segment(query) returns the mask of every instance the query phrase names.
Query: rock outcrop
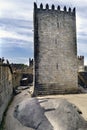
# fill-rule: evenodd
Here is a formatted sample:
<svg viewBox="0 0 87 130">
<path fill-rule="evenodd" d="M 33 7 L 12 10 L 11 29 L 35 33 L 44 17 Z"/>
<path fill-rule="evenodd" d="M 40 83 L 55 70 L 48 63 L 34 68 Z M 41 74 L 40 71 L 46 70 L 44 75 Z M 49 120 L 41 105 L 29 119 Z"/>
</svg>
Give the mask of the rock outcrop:
<svg viewBox="0 0 87 130">
<path fill-rule="evenodd" d="M 83 117 L 79 114 L 81 114 L 81 111 L 74 105 L 68 102 L 67 100 L 63 99 L 44 99 L 30 98 L 32 99 L 27 99 L 18 104 L 15 108 L 14 114 L 15 118 L 17 118 L 21 123 L 23 125 L 27 127 L 32 128 L 35 130 L 60 130 L 87 130 L 87 121 L 85 121 Z"/>
</svg>

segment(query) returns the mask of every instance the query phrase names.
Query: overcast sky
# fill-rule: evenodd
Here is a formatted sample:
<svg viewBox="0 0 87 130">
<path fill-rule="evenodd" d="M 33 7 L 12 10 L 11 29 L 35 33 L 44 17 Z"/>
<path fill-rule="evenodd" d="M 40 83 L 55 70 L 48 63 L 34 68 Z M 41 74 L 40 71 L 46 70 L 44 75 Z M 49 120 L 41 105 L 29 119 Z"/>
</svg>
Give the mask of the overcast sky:
<svg viewBox="0 0 87 130">
<path fill-rule="evenodd" d="M 33 57 L 33 3 L 35 0 L 0 0 L 0 57 L 5 57 L 5 59 L 9 59 L 10 62 L 21 63 L 29 64 L 28 63 L 28 59 L 29 57 Z M 36 1 L 38 4 L 43 3 L 44 7 L 46 3 L 49 3 L 49 5 L 54 4 L 56 5 L 54 6 L 60 5 L 62 9 L 65 4 L 68 8 L 70 6 L 71 8 L 76 7 L 77 29 L 77 41 L 78 51 L 78 55 L 84 55 L 85 57 L 85 64 L 87 64 L 87 18 L 86 20 L 87 14 L 87 0 L 48 0 L 36 0 Z"/>
</svg>

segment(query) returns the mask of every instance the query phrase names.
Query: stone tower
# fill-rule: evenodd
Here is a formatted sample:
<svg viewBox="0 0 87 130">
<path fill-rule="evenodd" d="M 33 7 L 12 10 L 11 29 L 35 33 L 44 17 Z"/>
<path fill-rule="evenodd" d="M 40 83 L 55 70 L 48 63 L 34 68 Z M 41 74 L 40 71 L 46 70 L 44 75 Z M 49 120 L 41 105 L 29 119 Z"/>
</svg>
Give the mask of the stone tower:
<svg viewBox="0 0 87 130">
<path fill-rule="evenodd" d="M 81 71 L 84 72 L 84 56 L 78 56 L 78 71 L 81 72 Z"/>
<path fill-rule="evenodd" d="M 61 10 L 59 5 L 56 10 L 54 5 L 51 6 L 51 9 L 49 9 L 49 5 L 47 3 L 45 9 L 43 9 L 43 5 L 42 3 L 38 9 L 36 2 L 35 4 L 34 2 L 34 52 L 35 68 L 34 91 L 34 95 L 43 95 L 52 94 L 71 93 L 76 93 L 77 91 L 78 86 L 77 71 L 77 51 L 76 32 L 76 24 L 75 7 L 72 11 L 70 7 L 67 11 L 67 9 L 65 6 L 63 10 Z"/>
</svg>

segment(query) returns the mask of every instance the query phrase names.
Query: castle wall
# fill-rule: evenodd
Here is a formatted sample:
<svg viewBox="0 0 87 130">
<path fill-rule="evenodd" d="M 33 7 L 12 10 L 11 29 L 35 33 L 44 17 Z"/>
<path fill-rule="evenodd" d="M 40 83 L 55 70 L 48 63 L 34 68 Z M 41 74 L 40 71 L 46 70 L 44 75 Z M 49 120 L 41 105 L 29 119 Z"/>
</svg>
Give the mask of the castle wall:
<svg viewBox="0 0 87 130">
<path fill-rule="evenodd" d="M 35 3 L 34 8 L 34 46 L 35 74 L 35 92 L 34 90 L 35 95 L 42 94 L 51 94 L 65 92 L 63 93 L 68 93 L 68 89 L 71 94 L 75 88 L 76 90 L 77 86 L 77 52 L 76 33 L 76 23 L 75 10 L 74 8 L 72 12 L 70 8 L 69 7 L 69 11 L 66 11 L 66 7 L 65 6 L 63 11 L 61 11 L 59 5 L 57 10 L 56 11 L 54 6 L 52 6 L 52 10 L 51 8 L 50 10 L 48 5 L 46 5 L 46 9 L 41 9 L 43 8 L 42 4 L 38 9 L 36 4 Z"/>
<path fill-rule="evenodd" d="M 13 90 L 12 81 L 12 74 L 11 70 L 10 65 L 4 64 L 5 63 L 0 63 L 0 123 L 1 123 L 3 115 L 4 112 L 7 107 L 9 102 L 11 99 Z"/>
<path fill-rule="evenodd" d="M 23 74 L 19 72 L 14 72 L 13 75 L 13 87 L 16 88 L 19 86 L 20 86 L 20 81 L 22 78 L 22 76 Z"/>
<path fill-rule="evenodd" d="M 29 84 L 30 84 L 32 80 L 33 83 L 33 66 L 32 65 L 30 66 L 29 67 L 22 70 L 17 70 L 13 72 L 13 87 L 15 88 L 19 86 L 20 86 L 20 82 L 23 77 L 23 75 L 27 75 L 27 76 L 29 80 Z M 33 61 L 33 60 L 32 59 L 32 61 Z"/>
<path fill-rule="evenodd" d="M 78 56 L 78 72 L 85 71 L 84 66 L 84 56 Z"/>
</svg>

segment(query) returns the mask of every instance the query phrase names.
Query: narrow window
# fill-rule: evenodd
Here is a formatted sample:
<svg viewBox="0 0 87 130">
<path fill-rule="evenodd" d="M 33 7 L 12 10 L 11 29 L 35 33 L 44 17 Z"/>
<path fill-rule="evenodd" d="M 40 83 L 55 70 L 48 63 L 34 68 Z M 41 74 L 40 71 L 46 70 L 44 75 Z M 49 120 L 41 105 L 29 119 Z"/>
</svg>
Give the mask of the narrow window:
<svg viewBox="0 0 87 130">
<path fill-rule="evenodd" d="M 56 69 L 58 70 L 58 62 L 56 65 Z"/>
<path fill-rule="evenodd" d="M 59 22 L 57 22 L 57 28 L 59 28 Z"/>
</svg>

